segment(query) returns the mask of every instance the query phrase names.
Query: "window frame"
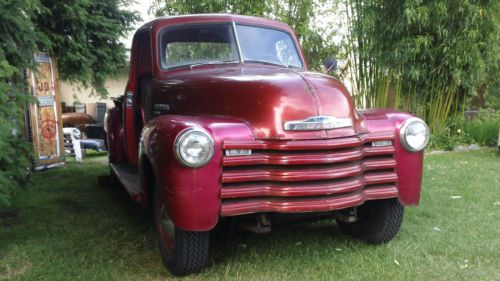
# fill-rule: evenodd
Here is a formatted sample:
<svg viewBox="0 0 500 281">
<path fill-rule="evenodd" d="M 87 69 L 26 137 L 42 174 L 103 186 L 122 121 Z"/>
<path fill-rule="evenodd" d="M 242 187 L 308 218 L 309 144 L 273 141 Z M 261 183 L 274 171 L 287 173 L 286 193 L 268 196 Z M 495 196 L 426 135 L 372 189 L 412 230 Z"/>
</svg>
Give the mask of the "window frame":
<svg viewBox="0 0 500 281">
<path fill-rule="evenodd" d="M 237 21 L 215 21 L 213 22 L 204 22 L 182 23 L 175 24 L 171 25 L 161 28 L 158 34 L 157 39 L 159 62 L 160 70 L 166 71 L 181 68 L 188 66 L 193 64 L 185 64 L 181 65 L 171 66 L 170 67 L 166 64 L 164 55 L 165 51 L 165 46 L 163 46 L 162 37 L 164 33 L 172 29 L 178 28 L 180 26 L 198 26 L 215 25 L 226 24 L 230 26 L 236 47 L 238 56 L 239 57 L 238 61 L 244 65 L 245 62 L 241 48 L 239 35 L 237 31 L 236 25 L 240 25 L 245 26 L 262 28 L 274 30 L 282 32 L 288 35 L 290 38 L 301 65 L 299 68 L 295 66 L 292 68 L 297 69 L 304 70 L 306 66 L 304 59 L 300 50 L 297 44 L 298 43 L 293 33 L 287 30 L 276 27 L 263 24 L 259 24 Z M 287 67 L 284 64 L 283 67 Z"/>
</svg>

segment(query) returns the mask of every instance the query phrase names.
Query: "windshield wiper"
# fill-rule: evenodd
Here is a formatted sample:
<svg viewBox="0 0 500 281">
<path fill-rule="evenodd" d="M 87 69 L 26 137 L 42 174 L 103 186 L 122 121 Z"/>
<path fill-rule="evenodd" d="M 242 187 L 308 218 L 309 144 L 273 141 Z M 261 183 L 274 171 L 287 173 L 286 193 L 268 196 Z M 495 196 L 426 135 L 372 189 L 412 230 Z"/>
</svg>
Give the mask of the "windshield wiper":
<svg viewBox="0 0 500 281">
<path fill-rule="evenodd" d="M 240 63 L 240 61 L 238 60 L 223 60 L 219 61 L 214 61 L 202 62 L 189 65 L 189 68 L 192 69 L 195 67 L 204 65 L 208 65 L 225 64 L 229 64 Z"/>
</svg>

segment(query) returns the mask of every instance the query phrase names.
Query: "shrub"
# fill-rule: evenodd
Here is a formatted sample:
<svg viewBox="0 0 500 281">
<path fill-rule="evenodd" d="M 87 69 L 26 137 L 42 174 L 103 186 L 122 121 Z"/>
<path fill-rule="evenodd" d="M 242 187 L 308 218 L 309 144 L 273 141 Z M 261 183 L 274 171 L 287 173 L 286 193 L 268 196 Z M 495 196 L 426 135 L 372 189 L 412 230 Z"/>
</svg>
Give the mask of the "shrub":
<svg viewBox="0 0 500 281">
<path fill-rule="evenodd" d="M 486 146 L 495 146 L 497 143 L 498 134 L 500 129 L 500 114 L 494 114 L 490 115 L 481 115 L 478 117 L 469 121 L 464 122 L 463 127 L 464 132 L 467 137 L 467 140 L 471 143 L 475 143 L 479 145 Z"/>
<path fill-rule="evenodd" d="M 471 143 L 467 140 L 467 137 L 464 132 L 460 129 L 452 129 L 449 127 L 439 133 L 431 134 L 428 147 L 431 149 L 452 150 L 458 145 L 463 144 L 467 144 Z"/>
<path fill-rule="evenodd" d="M 497 140 L 500 128 L 500 113 L 488 112 L 480 112 L 480 114 L 476 117 L 468 119 L 462 117 L 458 118 L 450 119 L 447 127 L 440 133 L 431 134 L 429 144 L 429 148 L 434 149 L 438 149 L 451 150 L 458 145 L 463 144 L 476 144 L 482 146 L 494 146 L 497 144 Z"/>
<path fill-rule="evenodd" d="M 28 153 L 30 145 L 22 137 L 23 109 L 28 99 L 26 85 L 22 74 L 24 70 L 32 66 L 30 59 L 36 49 L 36 34 L 33 29 L 28 14 L 35 9 L 33 1 L 27 0 L 19 0 L 17 1 L 0 1 L 0 35 L 0 83 L 0 208 L 9 206 L 11 201 L 11 195 L 16 188 L 20 186 L 27 180 L 28 174 L 27 168 L 29 164 Z"/>
</svg>

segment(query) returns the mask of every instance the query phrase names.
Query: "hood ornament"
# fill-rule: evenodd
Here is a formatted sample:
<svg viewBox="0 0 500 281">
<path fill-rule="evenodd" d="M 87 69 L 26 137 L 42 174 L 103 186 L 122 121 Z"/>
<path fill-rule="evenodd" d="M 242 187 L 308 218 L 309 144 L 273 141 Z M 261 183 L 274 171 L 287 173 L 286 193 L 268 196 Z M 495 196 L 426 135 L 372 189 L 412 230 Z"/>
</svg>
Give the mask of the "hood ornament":
<svg viewBox="0 0 500 281">
<path fill-rule="evenodd" d="M 300 131 L 303 130 L 321 130 L 334 129 L 348 127 L 353 127 L 352 118 L 338 118 L 331 116 L 314 116 L 308 118 L 304 120 L 298 120 L 288 121 L 284 123 L 284 130 Z"/>
</svg>

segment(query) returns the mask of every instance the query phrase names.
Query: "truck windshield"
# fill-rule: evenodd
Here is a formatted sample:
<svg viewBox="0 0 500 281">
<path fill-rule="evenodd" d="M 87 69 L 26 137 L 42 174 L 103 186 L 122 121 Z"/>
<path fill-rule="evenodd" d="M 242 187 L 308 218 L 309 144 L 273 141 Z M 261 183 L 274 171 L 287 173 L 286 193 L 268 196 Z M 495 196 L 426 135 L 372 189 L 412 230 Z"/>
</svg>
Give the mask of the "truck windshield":
<svg viewBox="0 0 500 281">
<path fill-rule="evenodd" d="M 236 28 L 240 46 L 244 61 L 251 62 L 256 62 L 282 65 L 287 67 L 302 68 L 302 63 L 297 52 L 297 49 L 290 35 L 284 31 L 268 28 L 244 25 L 237 24 Z"/>
<path fill-rule="evenodd" d="M 205 24 L 201 25 L 193 25 L 179 26 L 168 28 L 161 33 L 162 59 L 162 68 L 173 68 L 181 66 L 188 66 L 209 63 L 222 62 L 220 63 L 235 62 L 239 62 L 239 57 L 236 43 L 234 37 L 234 33 L 231 24 Z"/>
<path fill-rule="evenodd" d="M 213 23 L 209 24 L 196 24 L 168 27 L 160 33 L 160 54 L 162 68 L 171 68 L 209 64 L 220 64 L 244 62 L 252 62 L 296 68 L 302 68 L 303 65 L 292 37 L 286 32 L 270 28 L 228 23 Z M 238 40 L 234 37 L 237 33 Z M 236 26 L 236 32 L 232 29 Z M 239 49 L 241 52 L 241 59 Z"/>
</svg>

